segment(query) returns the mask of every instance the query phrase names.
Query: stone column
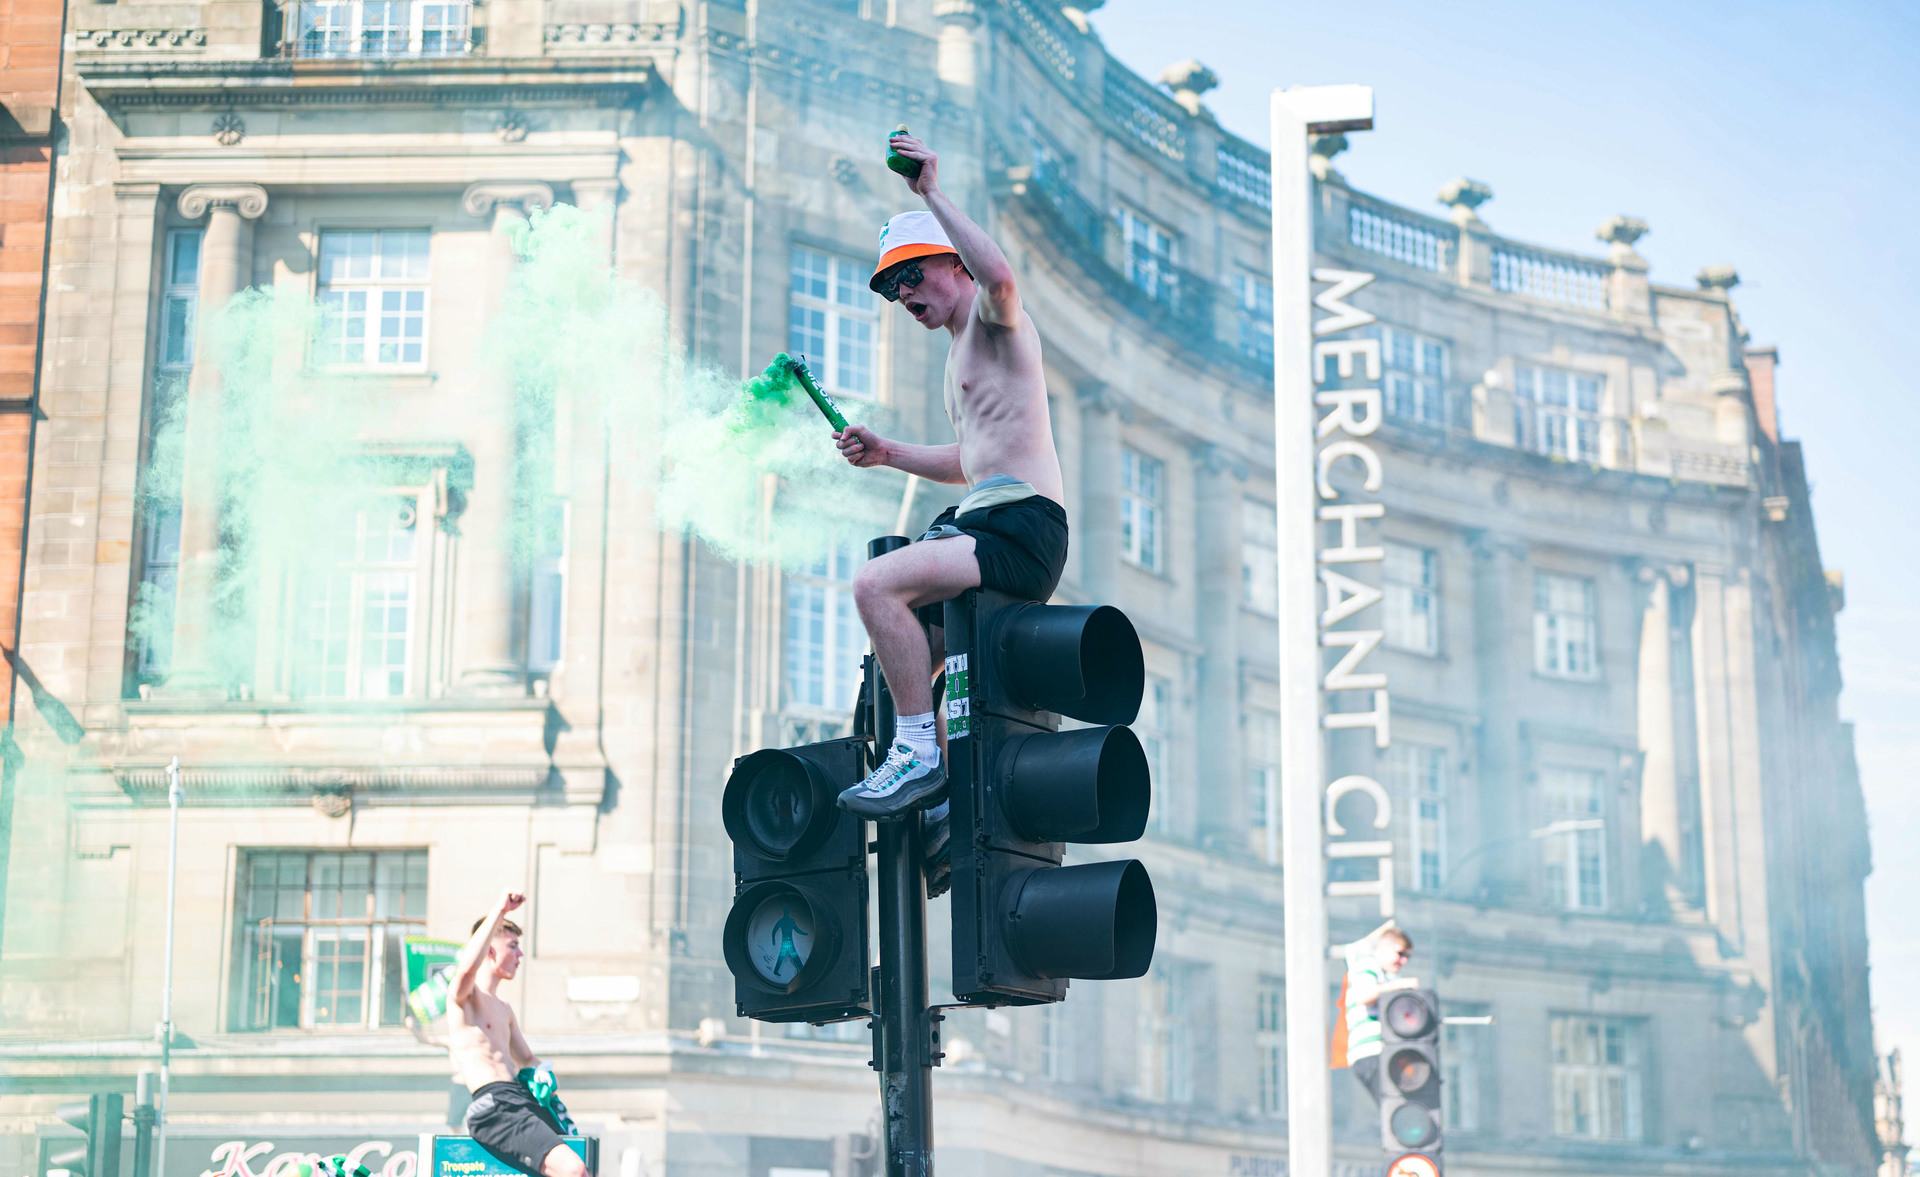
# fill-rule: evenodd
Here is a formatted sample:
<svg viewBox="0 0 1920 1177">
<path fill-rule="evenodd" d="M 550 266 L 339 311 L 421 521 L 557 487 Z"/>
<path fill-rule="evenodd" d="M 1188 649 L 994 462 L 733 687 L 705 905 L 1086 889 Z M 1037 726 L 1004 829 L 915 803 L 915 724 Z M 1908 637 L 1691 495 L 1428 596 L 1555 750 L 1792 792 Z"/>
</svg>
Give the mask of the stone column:
<svg viewBox="0 0 1920 1177">
<path fill-rule="evenodd" d="M 1515 708 L 1515 680 L 1529 663 L 1531 611 L 1521 603 L 1525 585 L 1524 549 L 1508 539 L 1482 532 L 1472 537 L 1473 573 L 1474 660 L 1479 699 L 1477 766 L 1481 784 L 1479 841 L 1486 851 L 1478 857 L 1478 878 L 1460 880 L 1492 902 L 1503 903 L 1525 895 L 1532 876 L 1527 853 L 1530 797 Z"/>
<path fill-rule="evenodd" d="M 1610 244 L 1609 261 L 1613 268 L 1607 283 L 1609 312 L 1616 318 L 1645 322 L 1651 320 L 1653 312 L 1649 277 L 1650 265 L 1632 246 L 1650 230 L 1643 219 L 1621 215 L 1610 218 L 1597 228 L 1595 237 Z"/>
<path fill-rule="evenodd" d="M 936 73 L 942 81 L 958 87 L 972 88 L 976 86 L 979 72 L 979 54 L 978 31 L 981 21 L 978 0 L 935 0 L 934 16 L 939 28 L 936 53 Z"/>
<path fill-rule="evenodd" d="M 1241 485 L 1248 472 L 1244 463 L 1224 448 L 1207 443 L 1196 449 L 1196 631 L 1202 648 L 1198 669 L 1198 769 L 1204 786 L 1199 795 L 1198 831 L 1203 844 L 1239 853 L 1245 849 L 1244 831 L 1249 829 L 1249 792 L 1243 769 L 1238 631 L 1240 607 Z M 1156 782 L 1156 786 L 1165 789 L 1171 782 Z"/>
<path fill-rule="evenodd" d="M 199 262 L 198 349 L 188 383 L 181 497 L 180 547 L 171 666 L 165 693 L 222 695 L 230 684 L 216 654 L 215 594 L 217 590 L 221 517 L 219 469 L 219 428 L 221 412 L 221 376 L 205 345 L 205 333 L 215 316 L 233 296 L 252 283 L 253 223 L 267 210 L 268 193 L 257 184 L 195 185 L 182 192 L 176 205 L 181 216 L 190 220 L 206 219 Z"/>
<path fill-rule="evenodd" d="M 1080 551 L 1080 584 L 1089 601 L 1111 601 L 1120 557 L 1120 426 L 1127 412 L 1123 399 L 1106 384 L 1089 380 L 1077 389 L 1080 413 L 1081 470 L 1080 519 L 1072 544 Z"/>
<path fill-rule="evenodd" d="M 1493 190 L 1486 183 L 1462 177 L 1449 182 L 1438 194 L 1437 200 L 1450 209 L 1450 218 L 1458 229 L 1458 251 L 1455 259 L 1456 279 L 1460 284 L 1485 289 L 1492 285 L 1492 238 L 1487 225 L 1478 215 L 1477 209 L 1493 198 Z"/>
<path fill-rule="evenodd" d="M 1684 835 L 1676 751 L 1672 616 L 1673 571 L 1642 566 L 1638 576 L 1646 594 L 1642 612 L 1637 681 L 1638 732 L 1641 753 L 1640 814 L 1643 845 L 1641 888 L 1643 907 L 1650 913 L 1668 915 L 1686 904 Z"/>
<path fill-rule="evenodd" d="M 463 547 L 459 616 L 460 687 L 465 693 L 515 695 L 526 690 L 524 627 L 527 564 L 514 554 L 514 458 L 518 443 L 514 389 L 503 379 L 484 403 L 493 403 L 493 430 L 474 434 L 475 473 Z M 491 218 L 491 254 L 487 268 L 487 312 L 490 316 L 502 306 L 516 261 L 512 240 L 531 212 L 552 206 L 554 193 L 545 183 L 487 182 L 468 187 L 461 205 L 470 216 Z"/>
</svg>

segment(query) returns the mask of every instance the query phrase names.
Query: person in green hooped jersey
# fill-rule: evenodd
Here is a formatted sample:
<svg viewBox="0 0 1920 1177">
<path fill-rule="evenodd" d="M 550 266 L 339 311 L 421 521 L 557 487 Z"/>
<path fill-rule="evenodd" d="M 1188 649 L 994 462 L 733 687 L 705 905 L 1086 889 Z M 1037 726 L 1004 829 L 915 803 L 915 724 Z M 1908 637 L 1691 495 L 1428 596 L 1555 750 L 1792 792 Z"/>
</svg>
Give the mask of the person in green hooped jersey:
<svg viewBox="0 0 1920 1177">
<path fill-rule="evenodd" d="M 1413 943 L 1409 934 L 1389 923 L 1347 950 L 1348 972 L 1343 1013 L 1346 1031 L 1346 1063 L 1370 1095 L 1378 1102 L 1377 1075 L 1382 1049 L 1380 1002 L 1386 992 L 1417 987 L 1416 980 L 1397 978 L 1412 956 Z"/>
</svg>

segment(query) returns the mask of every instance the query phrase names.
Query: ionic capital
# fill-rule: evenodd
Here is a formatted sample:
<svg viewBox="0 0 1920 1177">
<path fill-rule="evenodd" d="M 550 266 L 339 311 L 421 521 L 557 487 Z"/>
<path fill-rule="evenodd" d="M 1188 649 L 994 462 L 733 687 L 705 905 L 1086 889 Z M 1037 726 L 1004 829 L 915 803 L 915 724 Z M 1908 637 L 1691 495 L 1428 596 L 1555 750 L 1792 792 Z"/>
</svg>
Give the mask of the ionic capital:
<svg viewBox="0 0 1920 1177">
<path fill-rule="evenodd" d="M 463 211 L 474 217 L 485 217 L 501 206 L 516 206 L 528 214 L 550 208 L 555 203 L 552 187 L 542 182 L 486 181 L 470 185 L 463 194 L 461 202 Z"/>
<path fill-rule="evenodd" d="M 188 187 L 179 195 L 177 209 L 182 217 L 189 220 L 197 220 L 217 208 L 231 208 L 243 218 L 249 220 L 258 219 L 266 211 L 269 198 L 266 190 L 261 186 L 253 184 L 207 184 Z"/>
</svg>

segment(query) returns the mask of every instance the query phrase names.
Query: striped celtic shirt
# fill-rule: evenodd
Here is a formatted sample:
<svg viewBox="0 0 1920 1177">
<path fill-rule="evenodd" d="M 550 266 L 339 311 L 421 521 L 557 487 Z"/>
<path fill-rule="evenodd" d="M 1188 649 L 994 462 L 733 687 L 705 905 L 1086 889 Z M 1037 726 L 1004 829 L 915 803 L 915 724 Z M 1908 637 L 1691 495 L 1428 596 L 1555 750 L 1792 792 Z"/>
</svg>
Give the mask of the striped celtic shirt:
<svg viewBox="0 0 1920 1177">
<path fill-rule="evenodd" d="M 1375 967 L 1364 965 L 1351 969 L 1348 980 L 1347 997 L 1344 1013 L 1347 1030 L 1347 1061 L 1349 1065 L 1360 1059 L 1378 1056 L 1382 1050 L 1382 1039 L 1379 1019 L 1376 1011 L 1354 996 L 1366 981 L 1371 988 L 1385 983 L 1385 974 Z"/>
</svg>

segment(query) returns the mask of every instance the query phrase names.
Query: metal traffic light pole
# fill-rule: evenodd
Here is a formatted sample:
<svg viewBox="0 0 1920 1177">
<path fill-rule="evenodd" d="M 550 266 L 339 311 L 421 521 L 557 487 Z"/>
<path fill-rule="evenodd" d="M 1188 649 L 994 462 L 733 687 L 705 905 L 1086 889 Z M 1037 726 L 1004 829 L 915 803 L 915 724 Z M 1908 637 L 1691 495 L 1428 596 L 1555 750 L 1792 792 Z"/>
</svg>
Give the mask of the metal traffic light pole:
<svg viewBox="0 0 1920 1177">
<path fill-rule="evenodd" d="M 933 1177 L 932 1067 L 935 1060 L 928 997 L 925 892 L 922 870 L 922 838 L 917 813 L 902 820 L 877 822 L 879 971 L 875 996 L 875 1066 L 879 1072 L 886 1177 Z M 894 731 L 895 706 L 875 657 L 870 664 L 874 763 L 884 759 Z M 869 559 L 905 547 L 910 542 L 903 536 L 882 536 L 868 543 Z"/>
</svg>

